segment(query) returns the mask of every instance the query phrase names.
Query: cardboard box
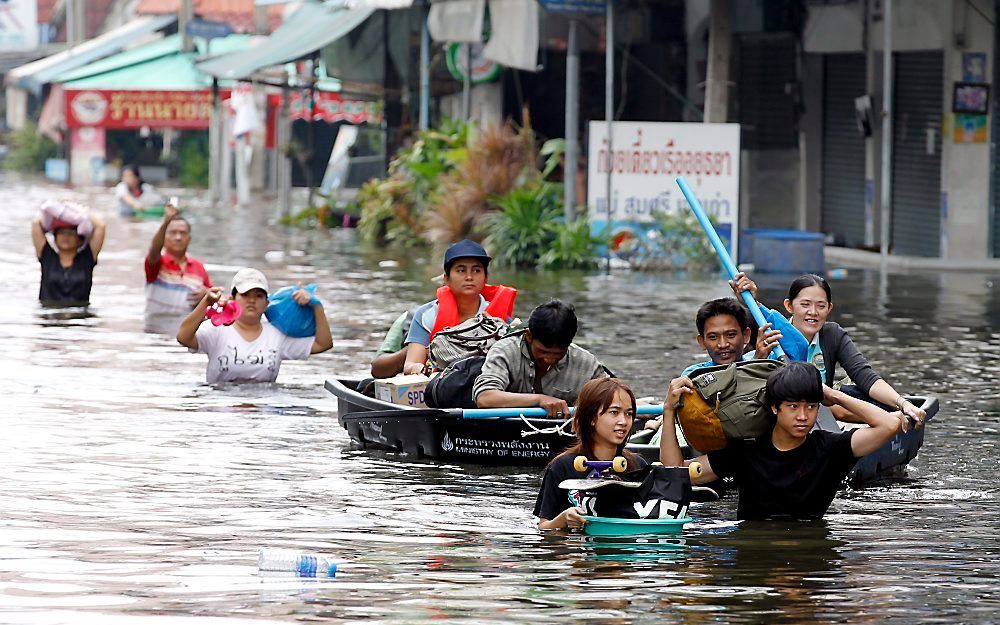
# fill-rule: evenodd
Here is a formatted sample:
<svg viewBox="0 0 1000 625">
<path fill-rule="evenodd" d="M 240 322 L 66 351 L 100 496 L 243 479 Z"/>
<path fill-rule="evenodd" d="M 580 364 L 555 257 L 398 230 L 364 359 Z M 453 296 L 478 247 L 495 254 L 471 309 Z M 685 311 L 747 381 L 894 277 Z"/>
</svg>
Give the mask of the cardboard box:
<svg viewBox="0 0 1000 625">
<path fill-rule="evenodd" d="M 421 374 L 413 374 L 409 375 L 401 375 L 391 378 L 375 380 L 375 394 L 377 399 L 395 404 L 415 407 L 426 408 L 427 406 L 424 400 L 424 392 L 430 378 Z"/>
</svg>

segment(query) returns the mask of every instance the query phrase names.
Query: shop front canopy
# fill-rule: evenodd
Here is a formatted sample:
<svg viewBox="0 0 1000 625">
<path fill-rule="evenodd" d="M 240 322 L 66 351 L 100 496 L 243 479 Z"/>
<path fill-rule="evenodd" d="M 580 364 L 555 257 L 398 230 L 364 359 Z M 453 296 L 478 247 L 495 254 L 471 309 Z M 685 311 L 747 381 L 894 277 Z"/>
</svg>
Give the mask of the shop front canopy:
<svg viewBox="0 0 1000 625">
<path fill-rule="evenodd" d="M 376 9 L 368 7 L 350 8 L 313 2 L 306 2 L 266 39 L 256 45 L 238 53 L 223 55 L 198 64 L 198 70 L 220 79 L 245 79 L 266 68 L 283 64 L 307 57 L 348 34 L 370 17 Z"/>
<path fill-rule="evenodd" d="M 66 90 L 96 89 L 115 90 L 198 90 L 210 88 L 213 79 L 197 69 L 196 59 L 206 53 L 205 41 L 195 39 L 196 51 L 182 52 L 182 39 L 180 35 L 171 35 L 161 40 L 130 50 L 58 76 L 53 82 L 61 82 Z M 210 52 L 222 54 L 238 52 L 247 48 L 251 35 L 235 34 L 212 40 Z"/>
<path fill-rule="evenodd" d="M 84 66 L 113 54 L 173 24 L 177 18 L 172 15 L 140 17 L 95 38 L 53 55 L 13 69 L 6 75 L 6 84 L 29 91 L 37 95 L 42 93 L 42 88 L 58 76 Z"/>
</svg>

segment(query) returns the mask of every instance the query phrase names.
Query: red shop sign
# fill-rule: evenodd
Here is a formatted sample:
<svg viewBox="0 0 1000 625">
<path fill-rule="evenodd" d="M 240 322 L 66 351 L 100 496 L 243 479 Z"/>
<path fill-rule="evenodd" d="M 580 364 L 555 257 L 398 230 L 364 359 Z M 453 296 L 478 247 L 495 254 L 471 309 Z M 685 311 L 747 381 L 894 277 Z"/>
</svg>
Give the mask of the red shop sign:
<svg viewBox="0 0 1000 625">
<path fill-rule="evenodd" d="M 210 90 L 190 91 L 131 91 L 109 90 L 66 90 L 66 120 L 69 128 L 92 126 L 114 129 L 126 129 L 143 127 L 189 129 L 208 129 L 212 107 L 212 98 Z"/>
<path fill-rule="evenodd" d="M 382 114 L 378 102 L 359 100 L 345 100 L 338 93 L 316 91 L 316 103 L 315 120 L 330 123 L 344 121 L 352 124 L 371 123 L 379 123 L 382 119 Z M 309 120 L 308 96 L 299 91 L 293 91 L 290 95 L 289 103 L 290 115 L 291 120 Z"/>
</svg>

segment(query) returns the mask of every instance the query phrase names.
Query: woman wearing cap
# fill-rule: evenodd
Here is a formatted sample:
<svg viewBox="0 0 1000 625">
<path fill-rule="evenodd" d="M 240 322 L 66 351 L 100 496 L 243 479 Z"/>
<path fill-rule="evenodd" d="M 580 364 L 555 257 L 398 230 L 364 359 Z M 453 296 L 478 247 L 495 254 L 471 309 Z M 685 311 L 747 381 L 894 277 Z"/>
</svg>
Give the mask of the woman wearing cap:
<svg viewBox="0 0 1000 625">
<path fill-rule="evenodd" d="M 517 290 L 511 287 L 486 284 L 489 263 L 491 258 L 480 244 L 467 239 L 450 246 L 446 251 L 443 264 L 445 284 L 437 289 L 437 299 L 420 306 L 415 313 L 406 338 L 407 350 L 403 374 L 422 373 L 426 363 L 428 347 L 435 334 L 447 327 L 453 327 L 481 313 L 509 321 L 512 317 Z"/>
<path fill-rule="evenodd" d="M 231 296 L 242 308 L 242 313 L 231 326 L 204 325 L 206 309 L 215 303 L 226 300 L 221 289 L 216 286 L 208 290 L 194 309 L 182 322 L 176 339 L 194 353 L 208 354 L 207 383 L 230 382 L 275 382 L 282 360 L 304 360 L 311 354 L 323 352 L 332 347 L 331 331 L 321 303 L 317 302 L 312 305 L 316 323 L 315 337 L 294 338 L 287 336 L 271 324 L 262 323 L 261 319 L 268 305 L 268 284 L 263 274 L 256 269 L 246 268 L 237 272 L 232 281 Z M 300 289 L 291 296 L 299 305 L 309 305 L 312 297 L 306 290 Z"/>
<path fill-rule="evenodd" d="M 47 202 L 42 211 L 42 215 L 32 221 L 32 238 L 41 267 L 39 299 L 47 304 L 68 305 L 85 305 L 89 302 L 94 268 L 103 245 L 106 230 L 105 223 L 98 217 L 89 213 L 84 207 L 66 202 Z M 45 235 L 47 231 L 53 234 L 51 244 Z M 65 218 L 52 217 L 55 212 Z M 43 219 L 47 226 L 43 228 Z"/>
</svg>

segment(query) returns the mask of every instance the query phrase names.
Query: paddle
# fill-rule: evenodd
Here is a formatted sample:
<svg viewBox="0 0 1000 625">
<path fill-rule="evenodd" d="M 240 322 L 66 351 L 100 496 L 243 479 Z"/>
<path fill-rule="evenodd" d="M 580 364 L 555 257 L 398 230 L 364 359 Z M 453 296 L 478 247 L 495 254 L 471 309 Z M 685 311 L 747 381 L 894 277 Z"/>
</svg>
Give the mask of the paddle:
<svg viewBox="0 0 1000 625">
<path fill-rule="evenodd" d="M 728 274 L 730 279 L 734 280 L 738 270 L 726 248 L 704 210 L 683 176 L 679 176 L 676 181 L 691 208 L 714 248 L 721 263 Z M 756 322 L 761 326 L 767 323 L 757 303 L 750 292 L 743 290 L 740 294 Z M 771 350 L 778 358 L 783 358 L 785 354 L 780 345 L 776 343 Z"/>
<path fill-rule="evenodd" d="M 517 417 L 521 416 L 528 417 L 549 417 L 544 409 L 539 407 L 506 407 L 504 408 L 460 409 L 463 417 L 467 419 L 485 419 L 494 418 Z M 662 415 L 663 405 L 642 405 L 637 407 L 637 416 L 657 416 Z M 571 414 L 575 411 L 575 407 L 570 407 Z"/>
</svg>

